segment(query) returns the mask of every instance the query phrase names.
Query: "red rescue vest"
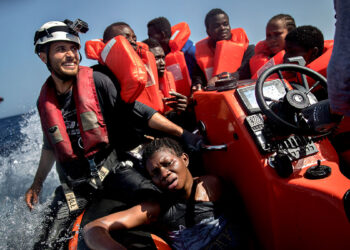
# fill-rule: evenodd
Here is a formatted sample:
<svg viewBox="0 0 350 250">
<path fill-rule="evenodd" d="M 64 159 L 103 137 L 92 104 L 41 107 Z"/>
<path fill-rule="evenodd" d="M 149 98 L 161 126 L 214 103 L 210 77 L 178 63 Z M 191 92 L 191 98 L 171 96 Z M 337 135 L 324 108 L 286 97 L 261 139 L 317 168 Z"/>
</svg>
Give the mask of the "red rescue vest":
<svg viewBox="0 0 350 250">
<path fill-rule="evenodd" d="M 104 63 L 101 58 L 101 53 L 105 46 L 105 44 L 102 39 L 95 39 L 87 41 L 86 40 L 85 47 L 85 54 L 87 58 L 94 60 L 98 60 L 99 63 L 103 65 L 104 65 Z"/>
<path fill-rule="evenodd" d="M 164 111 L 164 106 L 161 95 L 160 91 L 156 61 L 153 53 L 148 50 L 148 46 L 146 44 L 138 42 L 139 50 L 138 50 L 147 71 L 147 82 L 146 86 L 137 99 L 140 102 L 148 106 L 153 108 L 161 113 Z"/>
<path fill-rule="evenodd" d="M 177 87 L 175 83 L 174 77 L 172 73 L 166 70 L 164 73 L 163 77 L 159 78 L 159 85 L 162 97 L 172 97 L 169 93 L 170 90 L 176 91 L 177 93 Z M 166 105 L 164 105 L 164 112 L 171 110 L 171 109 L 173 109 Z"/>
<path fill-rule="evenodd" d="M 324 43 L 324 47 L 323 54 L 307 65 L 305 66 L 319 73 L 325 77 L 327 77 L 327 69 L 328 65 L 331 55 L 333 47 L 333 40 L 326 40 Z M 298 79 L 295 79 L 295 77 L 291 78 L 287 76 L 286 77 L 288 81 L 293 82 L 301 82 L 301 78 L 298 74 Z M 310 88 L 311 87 L 312 87 L 315 82 L 314 80 L 307 76 L 307 80 Z M 319 84 L 314 90 L 315 92 L 322 88 Z"/>
<path fill-rule="evenodd" d="M 334 41 L 332 40 L 325 40 L 324 43 L 324 47 L 322 55 L 317 58 L 306 66 L 307 67 L 319 73 L 325 77 L 327 78 L 327 70 L 328 64 L 330 60 L 333 48 Z M 307 76 L 307 80 L 310 88 L 315 82 L 314 80 Z M 322 88 L 319 86 L 315 87 L 315 91 L 316 91 Z"/>
<path fill-rule="evenodd" d="M 285 53 L 284 49 L 271 57 L 271 53 L 266 44 L 266 40 L 258 42 L 255 48 L 255 53 L 250 60 L 250 70 L 252 75 L 251 79 L 257 79 L 261 74 L 263 72 L 267 69 L 275 65 L 283 63 L 283 58 Z"/>
<path fill-rule="evenodd" d="M 265 41 L 260 41 L 257 45 L 255 49 L 255 54 L 250 61 L 250 65 L 251 73 L 254 69 L 258 71 L 253 75 L 252 79 L 258 78 L 261 73 L 268 68 L 278 64 L 282 64 L 285 51 L 283 50 L 279 52 L 274 56 L 268 60 L 268 52 Z M 324 40 L 324 47 L 323 54 L 307 65 L 305 66 L 314 70 L 319 73 L 326 77 L 327 77 L 327 70 L 328 64 L 331 56 L 334 40 Z M 288 73 L 284 73 L 285 76 L 290 82 L 297 81 L 293 76 L 292 78 L 288 77 Z M 307 76 L 307 80 L 311 88 L 312 84 L 313 86 L 314 81 Z M 261 67 L 258 69 L 259 65 Z"/>
<path fill-rule="evenodd" d="M 316 71 L 321 74 L 325 77 L 327 77 L 327 69 L 330 58 L 332 53 L 334 41 L 332 40 L 325 40 L 324 43 L 324 49 L 322 55 L 317 58 L 306 66 L 307 67 Z"/>
<path fill-rule="evenodd" d="M 73 86 L 73 95 L 76 107 L 77 115 L 77 119 L 84 147 L 85 157 L 91 156 L 109 143 L 107 131 L 100 108 L 93 78 L 93 72 L 90 68 L 80 66 L 76 82 Z M 61 162 L 66 162 L 77 158 L 73 151 L 71 144 L 57 99 L 55 88 L 49 78 L 42 87 L 38 102 L 38 108 L 43 130 L 54 150 L 56 158 Z"/>
<path fill-rule="evenodd" d="M 189 72 L 187 66 L 184 54 L 181 50 L 188 40 L 191 33 L 189 26 L 186 22 L 182 22 L 171 27 L 172 35 L 169 42 L 169 46 L 171 50 L 165 57 L 166 69 L 173 73 L 174 78 L 176 86 L 178 92 L 186 96 L 190 96 L 191 92 L 191 80 Z"/>
<path fill-rule="evenodd" d="M 177 87 L 175 83 L 174 77 L 172 73 L 166 70 L 165 71 L 163 77 L 159 78 L 159 85 L 161 92 L 164 97 L 171 97 L 171 95 L 169 93 L 170 90 L 176 91 L 177 93 Z"/>
<path fill-rule="evenodd" d="M 85 45 L 85 52 L 87 57 L 91 59 L 98 60 L 101 64 L 105 64 L 113 73 L 119 81 L 121 88 L 121 97 L 125 102 L 130 103 L 134 102 L 146 86 L 147 80 L 147 71 L 141 59 L 125 37 L 121 36 L 116 36 L 110 40 L 107 44 L 104 44 L 102 40 L 98 39 L 87 41 Z"/>
<path fill-rule="evenodd" d="M 243 57 L 244 53 L 249 45 L 249 41 L 244 29 L 240 28 L 230 30 L 232 35 L 231 40 L 227 40 L 217 41 L 215 51 L 208 45 L 209 39 L 208 37 L 196 43 L 196 49 L 195 56 L 198 64 L 202 70 L 205 74 L 207 80 L 209 80 L 214 76 L 223 72 L 233 72 L 237 71 L 241 64 Z"/>
</svg>

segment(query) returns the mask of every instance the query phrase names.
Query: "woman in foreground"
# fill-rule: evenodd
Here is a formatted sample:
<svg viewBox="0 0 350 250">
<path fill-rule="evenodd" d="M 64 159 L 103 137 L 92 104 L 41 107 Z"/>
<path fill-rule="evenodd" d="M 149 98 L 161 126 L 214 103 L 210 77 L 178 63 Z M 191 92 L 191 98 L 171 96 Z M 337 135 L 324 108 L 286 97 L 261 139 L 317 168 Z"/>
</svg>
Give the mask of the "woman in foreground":
<svg viewBox="0 0 350 250">
<path fill-rule="evenodd" d="M 166 232 L 166 236 L 167 241 L 173 249 L 199 249 L 203 248 L 230 249 L 241 247 L 237 229 L 223 216 L 218 202 L 221 195 L 222 190 L 219 178 L 209 175 L 193 178 L 187 167 L 189 163 L 188 155 L 184 152 L 177 142 L 168 138 L 162 138 L 153 141 L 145 147 L 143 154 L 143 159 L 148 173 L 155 184 L 164 191 L 164 196 L 161 202 L 145 202 L 120 212 L 114 213 L 91 222 L 84 227 L 84 238 L 88 246 L 92 249 L 125 249 L 122 245 L 114 240 L 110 235 L 110 231 L 129 229 L 146 224 L 155 223 L 161 231 Z"/>
</svg>

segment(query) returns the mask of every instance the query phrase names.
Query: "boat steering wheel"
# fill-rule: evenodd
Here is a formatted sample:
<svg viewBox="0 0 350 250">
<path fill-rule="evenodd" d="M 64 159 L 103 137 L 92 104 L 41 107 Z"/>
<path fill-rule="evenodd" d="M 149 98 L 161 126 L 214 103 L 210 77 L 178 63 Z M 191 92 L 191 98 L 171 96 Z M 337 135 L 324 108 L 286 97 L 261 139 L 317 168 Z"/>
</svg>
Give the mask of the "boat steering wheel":
<svg viewBox="0 0 350 250">
<path fill-rule="evenodd" d="M 327 81 L 325 77 L 313 70 L 305 67 L 293 64 L 281 64 L 272 67 L 263 72 L 256 82 L 255 91 L 256 100 L 261 110 L 267 117 L 271 121 L 286 128 L 294 134 L 316 134 L 301 124 L 306 124 L 301 122 L 302 110 L 311 105 L 308 95 L 316 86 L 320 85 L 326 89 L 327 87 Z M 263 87 L 268 77 L 276 73 L 283 84 L 286 93 L 284 97 L 278 100 L 274 100 L 271 98 L 263 96 Z M 284 82 L 282 72 L 285 71 L 300 73 L 303 83 L 304 88 L 302 90 L 292 89 Z M 287 119 L 281 117 L 281 115 L 276 113 L 271 107 L 275 102 L 284 107 L 282 112 L 293 112 L 292 115 L 294 117 L 293 121 L 285 120 Z M 305 75 L 316 81 L 311 88 L 310 88 L 305 76 Z M 267 104 L 268 100 L 271 104 Z"/>
</svg>

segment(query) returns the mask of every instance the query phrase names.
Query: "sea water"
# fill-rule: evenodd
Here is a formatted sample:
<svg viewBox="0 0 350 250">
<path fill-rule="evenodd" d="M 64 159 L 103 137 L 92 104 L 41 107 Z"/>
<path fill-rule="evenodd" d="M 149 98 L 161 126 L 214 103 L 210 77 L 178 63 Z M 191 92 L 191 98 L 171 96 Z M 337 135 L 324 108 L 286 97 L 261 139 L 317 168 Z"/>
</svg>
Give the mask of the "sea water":
<svg viewBox="0 0 350 250">
<path fill-rule="evenodd" d="M 24 201 L 25 193 L 32 183 L 39 162 L 42 142 L 42 133 L 38 111 L 34 110 L 26 114 L 0 119 L 0 249 L 31 249 L 37 237 L 38 229 L 40 228 L 44 210 L 51 201 L 54 190 L 59 184 L 58 177 L 54 168 L 52 169 L 45 182 L 41 191 L 39 203 L 35 206 L 34 210 L 30 212 Z"/>
</svg>

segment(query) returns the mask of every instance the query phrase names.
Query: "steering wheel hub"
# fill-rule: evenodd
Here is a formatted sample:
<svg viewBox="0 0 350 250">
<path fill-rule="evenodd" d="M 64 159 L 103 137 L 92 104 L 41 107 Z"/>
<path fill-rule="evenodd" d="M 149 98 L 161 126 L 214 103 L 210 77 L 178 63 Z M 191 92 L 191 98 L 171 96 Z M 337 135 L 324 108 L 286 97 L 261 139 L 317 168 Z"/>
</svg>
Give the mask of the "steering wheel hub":
<svg viewBox="0 0 350 250">
<path fill-rule="evenodd" d="M 307 96 L 307 95 L 300 91 L 295 89 L 293 90 L 289 90 L 286 95 L 286 99 L 289 105 L 296 109 L 297 110 L 301 110 L 309 106 L 310 104 L 309 100 Z"/>
</svg>

